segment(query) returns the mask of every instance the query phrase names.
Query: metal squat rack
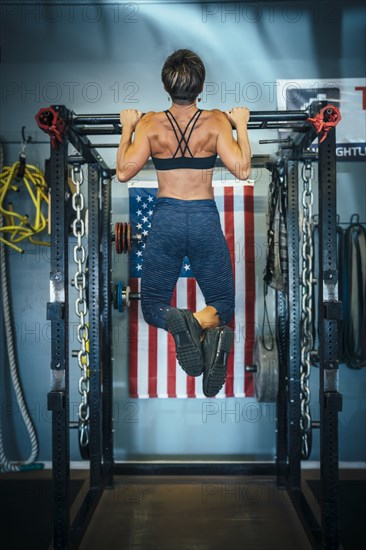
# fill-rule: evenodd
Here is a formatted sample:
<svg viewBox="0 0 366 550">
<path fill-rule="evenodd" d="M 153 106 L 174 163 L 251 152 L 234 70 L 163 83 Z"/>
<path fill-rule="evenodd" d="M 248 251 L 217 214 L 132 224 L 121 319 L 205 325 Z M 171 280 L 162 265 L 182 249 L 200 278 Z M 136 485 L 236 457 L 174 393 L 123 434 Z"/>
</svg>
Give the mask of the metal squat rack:
<svg viewBox="0 0 366 550">
<path fill-rule="evenodd" d="M 274 463 L 214 464 L 155 464 L 115 463 L 113 453 L 112 420 L 111 307 L 111 181 L 115 172 L 107 166 L 96 148 L 117 146 L 113 144 L 91 144 L 87 135 L 122 134 L 118 115 L 76 115 L 61 104 L 42 109 L 36 115 L 37 124 L 51 137 L 50 159 L 45 162 L 51 194 L 51 246 L 50 301 L 47 305 L 47 317 L 51 322 L 52 338 L 51 361 L 51 387 L 48 396 L 48 407 L 52 414 L 53 514 L 53 549 L 77 548 L 104 490 L 112 487 L 114 474 L 276 475 L 278 485 L 287 491 L 314 548 L 338 549 L 339 545 L 338 463 L 338 413 L 343 405 L 338 382 L 338 324 L 341 317 L 341 304 L 338 300 L 338 275 L 336 251 L 336 183 L 335 124 L 337 108 L 318 101 L 312 103 L 306 111 L 273 111 L 251 112 L 248 129 L 291 128 L 291 133 L 278 152 L 278 160 L 284 167 L 287 175 L 288 289 L 286 293 L 277 291 L 276 300 L 280 377 L 276 411 L 277 452 Z M 309 147 L 318 134 L 319 138 L 318 159 L 319 235 L 318 322 L 319 330 L 320 422 L 312 424 L 320 429 L 321 521 L 317 520 L 308 504 L 301 487 L 300 321 L 298 191 L 299 162 L 310 155 Z M 69 381 L 69 313 L 68 244 L 70 220 L 67 202 L 70 195 L 68 184 L 68 165 L 79 166 L 86 163 L 88 167 L 88 197 L 89 219 L 88 242 L 89 357 L 89 373 L 88 456 L 90 463 L 89 488 L 75 517 L 70 518 Z M 253 166 L 267 167 L 268 157 L 253 157 Z M 79 152 L 79 156 L 68 156 L 68 142 Z"/>
</svg>

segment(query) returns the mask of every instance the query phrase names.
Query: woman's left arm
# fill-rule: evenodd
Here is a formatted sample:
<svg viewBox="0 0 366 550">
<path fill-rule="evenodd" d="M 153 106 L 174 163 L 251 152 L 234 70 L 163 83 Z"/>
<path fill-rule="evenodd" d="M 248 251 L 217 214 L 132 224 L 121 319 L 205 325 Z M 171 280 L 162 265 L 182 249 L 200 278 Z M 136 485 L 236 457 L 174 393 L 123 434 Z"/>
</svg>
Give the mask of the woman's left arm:
<svg viewBox="0 0 366 550">
<path fill-rule="evenodd" d="M 150 113 L 144 116 L 140 111 L 129 109 L 120 112 L 120 119 L 122 126 L 122 134 L 121 139 L 117 153 L 116 174 L 118 180 L 122 182 L 126 182 L 133 178 L 143 167 L 149 158 L 151 153 L 149 140 L 147 132 L 150 117 Z M 132 134 L 134 134 L 134 138 L 132 142 Z"/>
</svg>

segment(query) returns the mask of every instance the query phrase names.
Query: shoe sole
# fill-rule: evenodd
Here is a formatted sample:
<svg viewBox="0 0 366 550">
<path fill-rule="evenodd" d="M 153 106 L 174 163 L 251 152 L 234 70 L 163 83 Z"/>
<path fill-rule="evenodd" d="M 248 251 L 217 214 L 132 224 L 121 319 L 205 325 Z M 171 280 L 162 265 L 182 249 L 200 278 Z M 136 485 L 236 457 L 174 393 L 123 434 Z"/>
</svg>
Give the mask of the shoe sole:
<svg viewBox="0 0 366 550">
<path fill-rule="evenodd" d="M 178 362 L 184 371 L 190 376 L 199 376 L 203 371 L 202 355 L 200 350 L 197 347 L 190 334 L 184 319 L 178 311 L 170 310 L 171 312 L 169 316 L 167 316 L 167 329 L 173 336 L 176 346 L 176 355 Z"/>
<path fill-rule="evenodd" d="M 215 358 L 203 382 L 203 391 L 206 397 L 214 397 L 222 388 L 226 380 L 228 359 L 228 356 L 231 350 L 233 342 L 233 332 L 229 327 L 225 327 L 225 329 L 220 332 L 216 349 Z M 219 350 L 218 358 L 217 355 L 217 350 Z"/>
</svg>

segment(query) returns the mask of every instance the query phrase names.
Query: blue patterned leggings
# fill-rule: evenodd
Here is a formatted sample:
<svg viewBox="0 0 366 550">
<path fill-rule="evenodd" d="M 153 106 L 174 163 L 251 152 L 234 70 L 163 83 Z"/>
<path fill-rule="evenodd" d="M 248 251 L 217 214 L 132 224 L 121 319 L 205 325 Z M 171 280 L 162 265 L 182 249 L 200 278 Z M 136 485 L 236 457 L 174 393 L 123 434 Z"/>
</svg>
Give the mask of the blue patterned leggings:
<svg viewBox="0 0 366 550">
<path fill-rule="evenodd" d="M 229 250 L 221 228 L 219 214 L 214 200 L 183 200 L 171 198 L 157 198 L 144 252 L 141 281 L 141 306 L 145 322 L 166 330 L 166 312 L 169 308 L 174 290 L 181 271 L 183 258 L 187 255 L 192 270 L 205 299 L 206 305 L 215 307 L 218 312 L 221 326 L 231 321 L 234 311 L 234 280 Z"/>
</svg>

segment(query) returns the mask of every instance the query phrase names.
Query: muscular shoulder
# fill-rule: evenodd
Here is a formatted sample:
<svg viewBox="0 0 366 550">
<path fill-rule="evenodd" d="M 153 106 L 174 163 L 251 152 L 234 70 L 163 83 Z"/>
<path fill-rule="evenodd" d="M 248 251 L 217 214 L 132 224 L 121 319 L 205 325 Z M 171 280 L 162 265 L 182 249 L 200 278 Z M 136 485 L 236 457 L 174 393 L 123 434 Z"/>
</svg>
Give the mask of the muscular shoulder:
<svg viewBox="0 0 366 550">
<path fill-rule="evenodd" d="M 139 124 L 141 128 L 145 131 L 148 131 L 153 129 L 163 118 L 164 113 L 162 112 L 148 111 L 150 112 L 145 113 L 143 117 L 140 119 Z"/>
<path fill-rule="evenodd" d="M 212 130 L 215 134 L 221 133 L 220 132 L 225 129 L 230 129 L 231 131 L 231 126 L 227 116 L 224 112 L 218 109 L 206 110 L 208 120 Z"/>
<path fill-rule="evenodd" d="M 225 125 L 224 126 L 228 124 L 230 125 L 228 118 L 224 112 L 218 109 L 213 109 L 211 112 L 214 119 L 217 124 L 221 126 L 221 125 Z"/>
<path fill-rule="evenodd" d="M 150 111 L 148 112 L 143 114 L 142 118 L 140 119 L 138 124 L 142 127 L 145 127 L 151 123 L 154 117 L 155 114 L 156 116 L 156 113 L 152 111 Z"/>
</svg>

